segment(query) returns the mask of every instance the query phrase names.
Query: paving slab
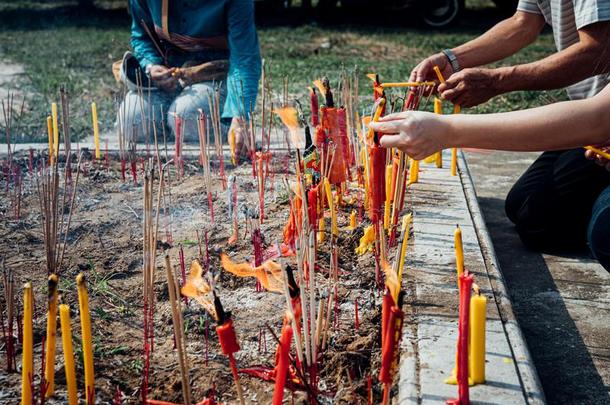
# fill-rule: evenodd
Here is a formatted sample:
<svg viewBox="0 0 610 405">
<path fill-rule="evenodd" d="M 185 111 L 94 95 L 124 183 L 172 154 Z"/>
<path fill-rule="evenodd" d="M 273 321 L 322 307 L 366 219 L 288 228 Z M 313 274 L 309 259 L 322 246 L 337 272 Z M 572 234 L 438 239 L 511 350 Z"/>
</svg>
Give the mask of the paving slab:
<svg viewBox="0 0 610 405">
<path fill-rule="evenodd" d="M 466 268 L 474 274 L 475 281 L 487 297 L 486 384 L 470 387 L 471 402 L 481 404 L 543 404 L 545 400 L 537 375 L 514 315 L 479 208 L 464 156 L 460 154 L 460 176 L 451 176 L 448 167 L 450 157 L 448 151 L 444 154 L 445 167 L 439 169 L 432 165 L 422 165 L 419 181 L 408 189 L 407 200 L 413 212 L 414 236 L 413 247 L 407 256 L 407 269 L 404 288 L 409 292 L 405 305 L 406 319 L 400 366 L 398 403 L 442 403 L 457 395 L 457 387 L 443 383 L 454 367 L 457 332 L 458 295 L 453 244 L 453 234 L 457 223 L 461 226 L 463 238 Z"/>
</svg>

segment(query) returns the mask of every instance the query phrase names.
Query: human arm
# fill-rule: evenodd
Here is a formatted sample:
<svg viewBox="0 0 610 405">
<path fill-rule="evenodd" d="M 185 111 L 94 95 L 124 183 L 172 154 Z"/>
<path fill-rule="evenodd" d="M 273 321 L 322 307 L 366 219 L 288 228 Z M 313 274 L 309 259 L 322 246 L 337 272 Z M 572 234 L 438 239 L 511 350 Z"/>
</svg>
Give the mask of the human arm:
<svg viewBox="0 0 610 405">
<path fill-rule="evenodd" d="M 239 116 L 246 117 L 250 111 L 254 109 L 258 90 L 258 84 L 261 72 L 261 61 L 259 44 L 254 21 L 254 10 L 252 0 L 233 0 L 229 2 L 227 13 L 228 23 L 229 65 L 229 71 L 227 79 L 227 95 L 222 114 L 222 118 L 231 118 Z"/>
<path fill-rule="evenodd" d="M 131 44 L 134 55 L 144 69 L 147 65 L 163 65 L 164 61 L 162 55 L 160 55 L 154 44 L 142 25 L 142 23 L 146 24 L 149 30 L 154 31 L 154 24 L 148 6 L 144 0 L 130 0 L 129 3 L 132 17 L 131 34 Z"/>
<path fill-rule="evenodd" d="M 438 90 L 442 98 L 449 100 L 456 104 L 466 107 L 477 105 L 488 100 L 496 95 L 519 90 L 541 90 L 561 88 L 571 85 L 592 76 L 610 71 L 608 44 L 610 43 L 610 22 L 596 22 L 578 30 L 579 42 L 547 57 L 537 61 L 525 64 L 488 69 L 484 68 L 465 69 L 453 75 L 443 84 L 439 85 Z"/>
<path fill-rule="evenodd" d="M 228 7 L 228 28 L 229 32 L 228 39 L 230 55 L 230 65 L 227 80 L 227 96 L 221 116 L 226 119 L 231 118 L 231 124 L 230 131 L 235 131 L 236 152 L 243 155 L 247 144 L 246 118 L 255 107 L 259 80 L 261 72 L 261 59 L 258 38 L 254 21 L 254 10 L 252 0 L 232 0 Z"/>
<path fill-rule="evenodd" d="M 140 65 L 150 77 L 155 86 L 165 91 L 171 92 L 175 90 L 178 84 L 177 78 L 172 75 L 173 70 L 164 65 L 164 59 L 155 46 L 152 39 L 143 27 L 144 23 L 152 33 L 154 30 L 154 23 L 151 17 L 149 7 L 144 1 L 138 0 L 130 0 L 130 4 L 132 17 L 131 36 L 131 43 L 134 54 Z"/>
<path fill-rule="evenodd" d="M 500 22 L 480 36 L 464 44 L 451 49 L 455 55 L 459 64 L 462 69 L 475 67 L 501 60 L 515 53 L 535 41 L 545 24 L 544 19 L 541 15 L 529 12 L 517 11 L 513 16 Z M 425 59 L 416 66 L 411 73 L 410 80 L 425 81 L 436 80 L 436 76 L 433 70 L 433 66 L 439 66 L 445 78 L 449 78 L 454 72 L 446 56 L 440 52 Z"/>
<path fill-rule="evenodd" d="M 422 159 L 439 150 L 452 147 L 466 147 L 514 151 L 530 151 L 557 150 L 588 145 L 606 144 L 610 137 L 610 114 L 606 114 L 610 107 L 610 85 L 591 99 L 562 102 L 532 109 L 503 113 L 472 115 L 465 114 L 439 115 L 423 112 L 405 112 L 389 115 L 370 125 L 375 131 L 386 134 L 380 140 L 382 147 L 397 147 L 416 159 Z"/>
</svg>

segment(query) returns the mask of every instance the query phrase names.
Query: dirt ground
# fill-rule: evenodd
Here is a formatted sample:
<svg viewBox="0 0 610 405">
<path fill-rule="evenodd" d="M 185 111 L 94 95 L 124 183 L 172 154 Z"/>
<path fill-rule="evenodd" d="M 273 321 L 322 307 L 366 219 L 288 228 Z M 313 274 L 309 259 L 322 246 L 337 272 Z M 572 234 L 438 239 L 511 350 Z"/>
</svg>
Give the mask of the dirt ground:
<svg viewBox="0 0 610 405">
<path fill-rule="evenodd" d="M 143 364 L 142 252 L 142 174 L 138 163 L 138 183 L 121 181 L 119 161 L 111 157 L 109 165 L 84 159 L 77 189 L 76 206 L 66 249 L 66 260 L 60 274 L 60 301 L 70 305 L 77 366 L 77 378 L 81 397 L 84 383 L 77 295 L 74 279 L 82 271 L 88 279 L 94 345 L 96 395 L 100 403 L 109 403 L 119 389 L 126 403 L 139 403 Z M 163 260 L 164 253 L 168 254 L 180 280 L 179 249 L 183 248 L 187 265 L 201 256 L 196 231 L 208 237 L 212 272 L 219 277 L 220 297 L 225 308 L 232 312 L 241 349 L 236 355 L 239 368 L 258 365 L 273 366 L 276 344 L 266 328 L 266 323 L 279 335 L 285 304 L 284 296 L 275 293 L 255 292 L 255 279 L 239 279 L 220 269 L 219 252 L 224 249 L 236 261 L 251 260 L 253 248 L 244 218 L 240 218 L 240 238 L 233 247 L 226 244 L 231 232 L 231 222 L 227 214 L 227 199 L 218 180 L 213 181 L 215 221 L 211 221 L 201 168 L 196 161 L 187 161 L 184 178 L 179 179 L 171 168 L 171 224 L 162 209 L 160 217 L 160 237 L 155 288 L 157 302 L 154 318 L 155 344 L 150 370 L 150 399 L 181 402 L 181 386 L 177 354 L 173 348 L 172 320 Z M 371 254 L 356 256 L 354 249 L 362 232 L 362 220 L 356 232 L 346 230 L 348 213 L 353 209 L 347 205 L 339 215 L 340 237 L 338 242 L 340 276 L 336 329 L 331 329 L 329 349 L 322 355 L 320 375 L 320 403 L 354 403 L 366 401 L 368 380 L 372 375 L 374 401 L 380 399 L 381 392 L 376 387 L 380 353 L 378 336 L 380 295 L 375 280 L 374 261 Z M 20 217 L 16 219 L 5 176 L 1 182 L 0 258 L 15 277 L 20 311 L 23 283 L 32 281 L 35 297 L 34 333 L 36 385 L 39 381 L 42 341 L 46 328 L 46 305 L 47 275 L 35 177 L 29 174 L 27 152 L 16 158 L 24 175 Z M 193 396 L 197 401 L 213 396 L 220 401 L 235 401 L 236 394 L 227 358 L 220 351 L 213 320 L 192 300 L 184 310 L 187 347 Z M 265 198 L 266 219 L 261 228 L 267 248 L 282 240 L 282 229 L 288 218 L 288 199 L 283 184 L 286 159 L 278 157 L 271 170 L 277 173 L 268 181 Z M 258 205 L 257 187 L 249 163 L 227 171 L 237 178 L 239 207 Z M 0 403 L 15 403 L 20 396 L 20 374 L 5 372 L 5 350 L 1 346 Z M 269 404 L 274 385 L 249 376 L 242 376 L 247 402 Z M 56 396 L 50 403 L 65 403 L 66 397 L 62 347 L 58 342 L 56 361 Z M 320 246 L 318 257 L 320 270 L 316 275 L 322 296 L 327 295 L 329 247 L 327 242 Z M 359 307 L 359 328 L 355 327 L 354 304 L 357 299 Z M 18 344 L 17 365 L 21 362 L 21 350 Z M 304 395 L 298 393 L 292 397 L 297 401 Z M 283 263 L 291 263 L 295 258 L 285 258 Z"/>
</svg>

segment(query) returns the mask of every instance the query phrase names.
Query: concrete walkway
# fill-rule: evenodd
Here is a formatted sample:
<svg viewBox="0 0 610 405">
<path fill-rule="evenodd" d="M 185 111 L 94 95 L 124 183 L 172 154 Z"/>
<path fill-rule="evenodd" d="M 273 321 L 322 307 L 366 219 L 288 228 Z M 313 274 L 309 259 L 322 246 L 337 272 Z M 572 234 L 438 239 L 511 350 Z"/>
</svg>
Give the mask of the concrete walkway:
<svg viewBox="0 0 610 405">
<path fill-rule="evenodd" d="M 515 316 L 521 327 L 549 403 L 610 404 L 610 274 L 584 252 L 581 256 L 565 257 L 539 254 L 525 249 L 516 234 L 513 226 L 504 214 L 504 199 L 511 186 L 536 157 L 537 153 L 492 152 L 484 154 L 468 152 L 467 157 L 473 176 L 479 201 L 513 305 Z"/>
<path fill-rule="evenodd" d="M 405 326 L 401 360 L 398 403 L 442 403 L 457 395 L 457 386 L 443 384 L 454 366 L 457 329 L 458 295 L 453 244 L 453 234 L 456 223 L 462 227 L 466 268 L 474 274 L 476 282 L 488 298 L 486 354 L 486 384 L 471 387 L 470 398 L 474 403 L 497 404 L 544 403 L 544 398 L 526 346 L 514 317 L 486 230 L 480 214 L 465 162 L 461 161 L 461 176 L 451 177 L 447 167 L 438 169 L 432 165 L 422 165 L 419 182 L 410 187 L 407 197 L 414 214 L 414 246 L 407 256 L 407 273 L 404 283 L 409 295 L 405 311 L 408 322 Z M 446 167 L 449 160 L 449 154 L 445 154 Z"/>
</svg>

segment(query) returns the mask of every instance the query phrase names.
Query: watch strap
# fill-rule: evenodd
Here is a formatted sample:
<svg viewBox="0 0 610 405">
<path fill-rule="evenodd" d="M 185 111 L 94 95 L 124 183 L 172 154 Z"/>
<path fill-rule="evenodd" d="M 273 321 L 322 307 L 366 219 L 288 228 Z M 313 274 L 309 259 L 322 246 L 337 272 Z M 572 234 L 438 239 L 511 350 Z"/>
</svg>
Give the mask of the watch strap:
<svg viewBox="0 0 610 405">
<path fill-rule="evenodd" d="M 451 49 L 445 49 L 441 51 L 447 58 L 454 72 L 454 73 L 459 71 L 462 69 L 461 68 L 454 53 Z"/>
</svg>

